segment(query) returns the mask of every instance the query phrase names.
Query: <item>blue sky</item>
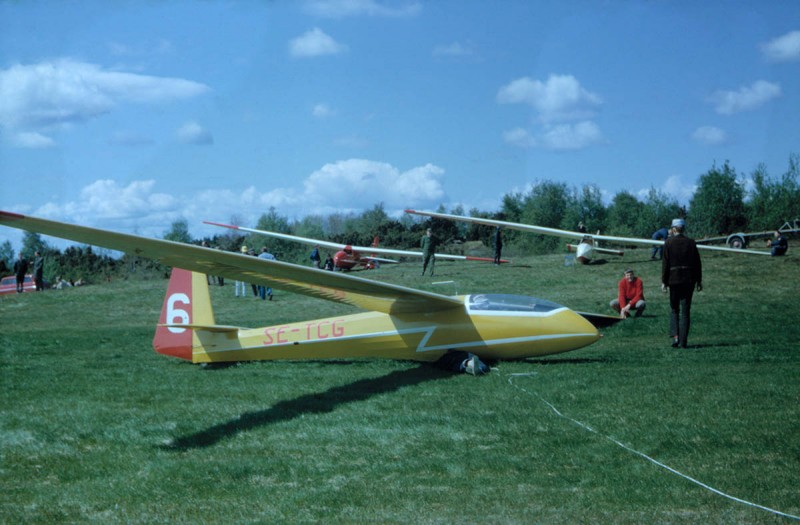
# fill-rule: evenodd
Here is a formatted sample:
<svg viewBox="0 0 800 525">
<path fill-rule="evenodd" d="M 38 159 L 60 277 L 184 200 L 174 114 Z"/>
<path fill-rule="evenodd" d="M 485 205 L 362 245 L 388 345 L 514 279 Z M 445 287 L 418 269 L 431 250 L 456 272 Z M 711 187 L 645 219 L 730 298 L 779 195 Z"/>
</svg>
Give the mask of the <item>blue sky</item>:
<svg viewBox="0 0 800 525">
<path fill-rule="evenodd" d="M 622 189 L 638 194 L 654 187 L 686 203 L 700 175 L 727 160 L 745 176 L 763 162 L 774 177 L 786 171 L 790 155 L 800 150 L 800 1 L 704 1 L 383 1 L 379 0 L 283 1 L 34 1 L 0 3 L 0 209 L 161 237 L 176 219 L 187 218 L 194 237 L 218 233 L 201 221 L 232 221 L 249 227 L 272 206 L 292 220 L 312 213 L 359 212 L 381 202 L 393 216 L 405 208 L 434 209 L 439 205 L 498 210 L 502 196 L 548 179 L 577 187 L 595 183 L 609 199 Z M 18 243 L 21 235 L 3 227 L 0 239 Z"/>
</svg>

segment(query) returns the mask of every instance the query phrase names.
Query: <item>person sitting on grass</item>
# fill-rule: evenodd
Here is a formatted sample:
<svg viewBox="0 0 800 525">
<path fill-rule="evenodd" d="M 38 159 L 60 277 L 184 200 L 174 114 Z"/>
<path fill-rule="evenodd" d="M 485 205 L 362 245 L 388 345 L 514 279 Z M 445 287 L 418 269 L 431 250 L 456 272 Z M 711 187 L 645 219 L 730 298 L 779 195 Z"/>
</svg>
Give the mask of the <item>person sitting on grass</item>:
<svg viewBox="0 0 800 525">
<path fill-rule="evenodd" d="M 610 307 L 620 314 L 624 318 L 628 318 L 632 309 L 636 312 L 635 316 L 640 318 L 646 306 L 643 293 L 643 283 L 641 279 L 635 276 L 634 270 L 629 268 L 625 270 L 623 277 L 618 284 L 618 297 L 613 300 L 609 303 Z"/>
<path fill-rule="evenodd" d="M 773 239 L 767 241 L 767 247 L 771 249 L 771 256 L 781 256 L 785 255 L 788 248 L 788 241 L 786 237 L 782 235 L 781 231 L 776 230 L 773 235 Z"/>
</svg>

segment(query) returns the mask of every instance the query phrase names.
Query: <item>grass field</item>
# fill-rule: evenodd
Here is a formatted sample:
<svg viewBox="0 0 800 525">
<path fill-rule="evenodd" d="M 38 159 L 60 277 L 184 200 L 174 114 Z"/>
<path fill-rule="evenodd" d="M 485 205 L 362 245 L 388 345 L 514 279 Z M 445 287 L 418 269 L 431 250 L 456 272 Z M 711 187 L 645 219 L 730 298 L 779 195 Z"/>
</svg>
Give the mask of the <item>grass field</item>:
<svg viewBox="0 0 800 525">
<path fill-rule="evenodd" d="M 442 293 L 511 292 L 539 296 L 580 310 L 606 313 L 623 268 L 633 266 L 644 279 L 648 306 L 645 316 L 606 329 L 604 339 L 584 350 L 538 359 L 502 363 L 488 376 L 451 375 L 417 363 L 373 360 L 248 363 L 212 371 L 155 354 L 150 345 L 167 281 L 122 281 L 68 290 L 0 297 L 0 411 L 0 520 L 4 523 L 193 523 L 789 523 L 800 514 L 800 256 L 774 259 L 723 254 L 704 255 L 705 291 L 695 296 L 689 350 L 671 349 L 667 335 L 668 304 L 658 287 L 660 266 L 641 249 L 592 267 L 565 266 L 563 255 L 516 258 L 513 265 L 498 268 L 487 264 L 437 263 L 437 278 L 420 278 L 416 262 L 358 274 Z M 211 289 L 218 322 L 252 327 L 350 312 L 350 308 L 277 291 L 274 302 L 236 298 L 231 285 Z"/>
</svg>

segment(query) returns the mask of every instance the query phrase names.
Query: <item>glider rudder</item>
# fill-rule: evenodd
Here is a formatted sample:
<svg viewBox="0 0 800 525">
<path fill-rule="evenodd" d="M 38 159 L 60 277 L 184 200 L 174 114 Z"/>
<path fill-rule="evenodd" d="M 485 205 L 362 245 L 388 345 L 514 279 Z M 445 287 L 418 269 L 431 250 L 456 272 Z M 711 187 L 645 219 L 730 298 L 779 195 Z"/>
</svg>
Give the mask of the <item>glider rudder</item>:
<svg viewBox="0 0 800 525">
<path fill-rule="evenodd" d="M 214 317 L 211 305 L 206 275 L 177 268 L 173 268 L 153 342 L 155 352 L 191 361 L 193 352 L 194 340 L 193 330 L 181 327 L 176 325 L 214 325 Z"/>
</svg>

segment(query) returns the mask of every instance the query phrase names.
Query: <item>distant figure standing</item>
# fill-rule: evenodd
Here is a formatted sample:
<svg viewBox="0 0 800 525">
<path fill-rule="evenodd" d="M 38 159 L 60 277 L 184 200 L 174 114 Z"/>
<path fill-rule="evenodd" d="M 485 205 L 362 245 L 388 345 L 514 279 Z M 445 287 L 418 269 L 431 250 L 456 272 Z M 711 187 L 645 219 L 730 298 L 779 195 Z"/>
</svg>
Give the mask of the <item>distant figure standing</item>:
<svg viewBox="0 0 800 525">
<path fill-rule="evenodd" d="M 646 306 L 643 293 L 643 283 L 641 279 L 635 275 L 634 270 L 629 268 L 624 271 L 623 277 L 618 284 L 618 297 L 614 299 L 609 303 L 610 307 L 620 314 L 625 318 L 629 317 L 631 310 L 636 310 L 635 316 L 640 318 Z"/>
<path fill-rule="evenodd" d="M 581 221 L 580 221 L 577 226 L 577 231 L 580 233 L 586 233 L 586 228 L 583 222 Z"/>
<path fill-rule="evenodd" d="M 35 255 L 33 269 L 35 287 L 36 291 L 40 291 L 44 290 L 43 273 L 44 259 L 40 252 L 36 250 Z"/>
<path fill-rule="evenodd" d="M 259 285 L 258 288 L 259 295 L 263 301 L 267 295 L 271 302 L 273 298 L 273 292 L 271 287 L 266 287 L 262 285 Z M 266 245 L 261 249 L 261 253 L 257 256 L 261 259 L 272 260 L 276 260 L 276 257 L 268 252 Z"/>
<path fill-rule="evenodd" d="M 694 290 L 702 291 L 702 265 L 698 249 L 694 240 L 684 235 L 685 223 L 684 219 L 674 219 L 672 223 L 672 236 L 665 240 L 662 263 L 662 291 L 666 292 L 668 287 L 671 312 L 670 321 L 670 336 L 672 340 L 672 347 L 686 348 L 690 326 L 690 318 L 691 304 Z"/>
<path fill-rule="evenodd" d="M 326 259 L 324 263 L 323 269 L 329 271 L 334 271 L 334 263 L 332 258 L 329 253 L 328 255 L 327 253 Z"/>
<path fill-rule="evenodd" d="M 664 241 L 668 238 L 669 234 L 669 230 L 665 227 L 658 230 L 652 234 L 651 239 L 659 241 Z M 663 243 L 658 245 L 653 245 L 651 252 L 651 259 L 661 259 L 663 251 Z"/>
<path fill-rule="evenodd" d="M 321 263 L 321 259 L 319 251 L 319 246 L 315 246 L 311 252 L 310 256 L 310 260 L 311 260 L 314 267 L 316 268 L 320 268 Z"/>
<path fill-rule="evenodd" d="M 788 241 L 786 237 L 782 235 L 781 231 L 776 230 L 773 235 L 773 240 L 767 240 L 767 247 L 771 249 L 771 256 L 781 256 L 785 255 L 788 249 Z"/>
<path fill-rule="evenodd" d="M 246 292 L 246 282 L 237 280 L 235 282 L 235 297 L 246 297 L 247 293 Z M 241 245 L 240 251 L 242 255 L 248 255 L 248 249 L 246 245 Z"/>
<path fill-rule="evenodd" d="M 426 235 L 421 238 L 421 246 L 423 254 L 423 264 L 422 275 L 424 276 L 428 265 L 430 262 L 430 275 L 434 276 L 435 254 L 437 242 L 435 237 L 433 236 L 431 228 L 426 229 Z"/>
<path fill-rule="evenodd" d="M 14 264 L 14 270 L 16 281 L 16 293 L 23 293 L 24 289 L 24 280 L 29 268 L 28 261 L 24 258 L 22 253 L 20 253 L 17 260 Z"/>
<path fill-rule="evenodd" d="M 503 244 L 501 229 L 499 226 L 497 226 L 493 237 L 494 251 L 494 264 L 499 265 L 500 263 Z"/>
</svg>

